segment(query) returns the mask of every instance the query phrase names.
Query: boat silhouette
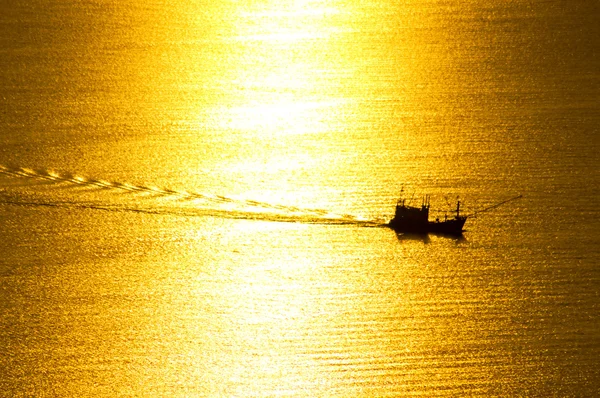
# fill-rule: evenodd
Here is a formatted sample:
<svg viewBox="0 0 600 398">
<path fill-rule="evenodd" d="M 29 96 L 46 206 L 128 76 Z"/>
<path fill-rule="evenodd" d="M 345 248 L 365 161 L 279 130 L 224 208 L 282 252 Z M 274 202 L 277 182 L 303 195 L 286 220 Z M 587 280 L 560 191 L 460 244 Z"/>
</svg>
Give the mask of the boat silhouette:
<svg viewBox="0 0 600 398">
<path fill-rule="evenodd" d="M 418 233 L 438 233 L 442 234 L 461 235 L 468 216 L 460 215 L 460 201 L 457 201 L 456 212 L 455 216 L 449 219 L 446 216 L 444 220 L 437 219 L 433 221 L 429 221 L 430 202 L 430 198 L 427 194 L 423 199 L 422 203 L 420 207 L 411 206 L 407 204 L 405 199 L 400 199 L 397 203 L 394 218 L 390 221 L 388 225 L 397 232 Z"/>
<path fill-rule="evenodd" d="M 460 215 L 460 207 L 461 203 L 458 199 L 454 217 L 448 218 L 446 215 L 442 221 L 438 217 L 433 221 L 429 221 L 430 201 L 430 196 L 426 195 L 423 199 L 420 207 L 407 205 L 405 198 L 397 201 L 394 218 L 387 225 L 397 232 L 422 234 L 431 233 L 454 235 L 462 235 L 464 225 L 469 217 L 495 208 L 510 201 L 521 198 L 522 195 L 517 196 L 501 202 L 476 212 L 470 215 Z"/>
</svg>

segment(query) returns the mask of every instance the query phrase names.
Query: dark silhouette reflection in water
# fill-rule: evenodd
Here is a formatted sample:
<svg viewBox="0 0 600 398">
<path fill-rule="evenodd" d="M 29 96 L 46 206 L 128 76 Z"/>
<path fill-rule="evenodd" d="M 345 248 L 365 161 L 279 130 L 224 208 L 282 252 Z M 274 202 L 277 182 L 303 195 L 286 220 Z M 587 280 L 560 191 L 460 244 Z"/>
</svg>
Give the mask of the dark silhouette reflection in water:
<svg viewBox="0 0 600 398">
<path fill-rule="evenodd" d="M 420 241 L 426 244 L 431 243 L 431 239 L 430 235 L 437 237 L 445 238 L 449 240 L 452 240 L 456 243 L 464 243 L 468 242 L 463 234 L 454 234 L 432 233 L 406 233 L 396 232 L 397 239 L 401 242 L 412 241 Z"/>
</svg>

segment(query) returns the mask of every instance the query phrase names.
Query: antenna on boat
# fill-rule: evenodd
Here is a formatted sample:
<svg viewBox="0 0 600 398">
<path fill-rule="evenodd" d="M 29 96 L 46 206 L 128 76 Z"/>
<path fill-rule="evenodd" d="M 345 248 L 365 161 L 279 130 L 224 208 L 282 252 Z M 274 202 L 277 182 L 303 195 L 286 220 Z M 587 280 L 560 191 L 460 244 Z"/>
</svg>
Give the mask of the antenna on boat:
<svg viewBox="0 0 600 398">
<path fill-rule="evenodd" d="M 403 197 L 404 187 L 402 184 L 400 191 L 400 197 L 397 202 L 397 205 L 401 203 L 402 203 L 403 206 L 405 202 L 405 199 Z"/>
<path fill-rule="evenodd" d="M 422 207 L 429 207 L 430 203 L 430 195 L 426 194 L 422 199 Z"/>
</svg>

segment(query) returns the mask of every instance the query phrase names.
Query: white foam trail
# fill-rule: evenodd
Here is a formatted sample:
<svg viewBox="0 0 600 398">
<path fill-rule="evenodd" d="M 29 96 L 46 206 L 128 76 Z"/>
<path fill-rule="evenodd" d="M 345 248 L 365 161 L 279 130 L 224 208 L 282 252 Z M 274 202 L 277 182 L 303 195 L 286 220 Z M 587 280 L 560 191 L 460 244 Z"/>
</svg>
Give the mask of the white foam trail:
<svg viewBox="0 0 600 398">
<path fill-rule="evenodd" d="M 311 218 L 317 220 L 337 220 L 337 222 L 368 223 L 372 222 L 349 214 L 337 214 L 325 209 L 312 209 L 280 204 L 275 204 L 249 199 L 238 199 L 231 197 L 209 193 L 199 193 L 184 189 L 178 190 L 170 188 L 138 185 L 122 182 L 101 180 L 67 173 L 61 173 L 51 170 L 36 170 L 29 168 L 0 165 L 0 172 L 11 177 L 40 179 L 57 183 L 65 183 L 77 186 L 86 186 L 130 192 L 139 192 L 181 199 L 198 199 L 218 204 L 236 204 L 245 208 L 252 208 L 278 211 L 279 212 L 292 213 L 296 219 L 303 217 L 306 219 Z M 258 214 L 255 210 L 251 214 Z M 277 217 L 284 217 L 279 213 Z"/>
</svg>

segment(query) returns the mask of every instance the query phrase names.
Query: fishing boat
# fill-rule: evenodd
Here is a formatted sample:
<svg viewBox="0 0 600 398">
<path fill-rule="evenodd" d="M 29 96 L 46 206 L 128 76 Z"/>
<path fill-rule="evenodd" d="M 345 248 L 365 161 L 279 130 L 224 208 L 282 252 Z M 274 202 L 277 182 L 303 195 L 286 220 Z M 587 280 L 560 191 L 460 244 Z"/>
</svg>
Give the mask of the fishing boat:
<svg viewBox="0 0 600 398">
<path fill-rule="evenodd" d="M 511 201 L 522 198 L 522 194 L 475 212 L 470 215 L 461 215 L 460 210 L 461 201 L 457 199 L 457 203 L 454 217 L 448 218 L 446 215 L 442 221 L 438 217 L 433 221 L 429 221 L 430 200 L 430 196 L 428 195 L 423 198 L 420 208 L 406 203 L 406 199 L 400 199 L 397 203 L 394 218 L 389 222 L 388 226 L 397 232 L 410 233 L 421 233 L 419 234 L 433 233 L 453 235 L 461 235 L 468 217 L 491 210 Z"/>
<path fill-rule="evenodd" d="M 430 196 L 425 196 L 420 207 L 411 206 L 407 204 L 405 199 L 401 199 L 397 202 L 396 207 L 395 215 L 388 225 L 397 232 L 418 233 L 430 233 L 451 234 L 458 235 L 462 234 L 463 228 L 468 216 L 460 215 L 460 201 L 457 201 L 456 212 L 455 216 L 452 218 L 445 217 L 443 221 L 438 218 L 433 221 L 429 221 L 430 200 Z"/>
</svg>

